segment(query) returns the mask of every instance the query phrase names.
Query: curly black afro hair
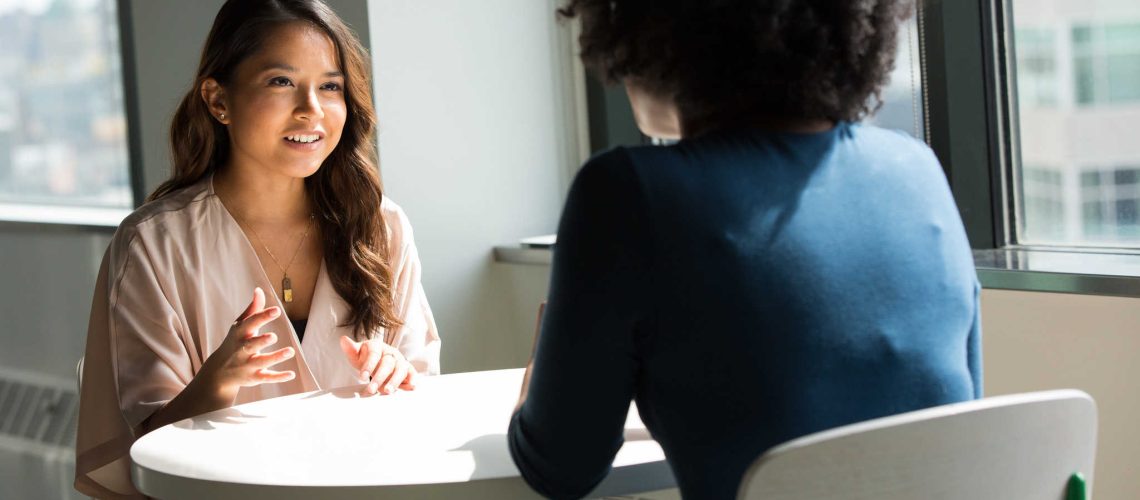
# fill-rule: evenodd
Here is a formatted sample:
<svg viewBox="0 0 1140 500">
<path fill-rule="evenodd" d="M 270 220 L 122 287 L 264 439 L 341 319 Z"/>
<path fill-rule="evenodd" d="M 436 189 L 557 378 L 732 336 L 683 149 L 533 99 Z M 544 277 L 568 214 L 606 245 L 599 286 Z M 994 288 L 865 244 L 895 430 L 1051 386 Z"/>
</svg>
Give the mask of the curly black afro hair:
<svg viewBox="0 0 1140 500">
<path fill-rule="evenodd" d="M 649 90 L 673 97 L 685 119 L 722 121 L 727 115 L 754 114 L 777 117 L 857 121 L 873 113 L 881 104 L 880 92 L 893 68 L 899 24 L 914 12 L 914 0 L 569 0 L 559 12 L 563 18 L 579 17 L 583 26 L 580 38 L 581 58 L 587 67 L 606 82 L 614 83 L 630 77 Z"/>
</svg>

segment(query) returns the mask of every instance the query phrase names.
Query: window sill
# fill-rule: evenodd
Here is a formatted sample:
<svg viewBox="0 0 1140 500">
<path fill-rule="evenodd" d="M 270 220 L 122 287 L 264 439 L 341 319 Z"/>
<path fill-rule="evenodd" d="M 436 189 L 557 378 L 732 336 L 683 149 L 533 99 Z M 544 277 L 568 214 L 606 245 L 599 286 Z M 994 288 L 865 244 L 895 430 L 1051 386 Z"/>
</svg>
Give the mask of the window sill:
<svg viewBox="0 0 1140 500">
<path fill-rule="evenodd" d="M 982 288 L 1129 297 L 1140 297 L 1140 254 L 1123 251 L 1112 252 L 1082 249 L 1010 248 L 987 250 L 974 250 L 974 257 L 978 275 Z"/>
<path fill-rule="evenodd" d="M 40 228 L 45 227 L 66 229 L 70 228 L 85 229 L 93 229 L 113 232 L 119 225 L 123 219 L 131 213 L 133 209 L 121 208 L 81 207 L 33 205 L 0 203 L 0 227 L 4 228 L 17 227 L 27 227 Z"/>
<path fill-rule="evenodd" d="M 495 261 L 499 263 L 533 265 L 551 265 L 553 253 L 552 248 L 533 248 L 518 246 L 504 246 L 495 246 L 493 252 Z"/>
<path fill-rule="evenodd" d="M 993 250 L 975 250 L 973 254 L 979 279 L 984 288 L 1029 291 L 1128 297 L 1140 297 L 1140 253 L 1114 253 L 1079 250 L 1009 248 Z M 550 265 L 553 254 L 551 248 L 533 248 L 503 245 L 494 248 L 494 260 L 499 263 L 533 265 Z"/>
</svg>

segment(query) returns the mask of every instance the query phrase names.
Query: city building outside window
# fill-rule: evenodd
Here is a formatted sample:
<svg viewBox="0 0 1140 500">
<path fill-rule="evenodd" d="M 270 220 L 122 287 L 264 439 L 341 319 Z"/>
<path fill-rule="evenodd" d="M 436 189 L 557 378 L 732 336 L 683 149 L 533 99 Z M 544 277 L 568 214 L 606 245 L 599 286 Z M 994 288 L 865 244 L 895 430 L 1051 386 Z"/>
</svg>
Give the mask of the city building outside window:
<svg viewBox="0 0 1140 500">
<path fill-rule="evenodd" d="M 1140 3 L 1133 0 L 1107 0 L 1090 3 L 1068 0 L 1014 0 L 1012 13 L 1018 136 L 1014 138 L 1019 147 L 1021 165 L 1014 165 L 1018 214 L 1017 223 L 1018 244 L 1128 248 L 1140 247 L 1140 142 L 1134 128 L 1140 121 Z"/>
<path fill-rule="evenodd" d="M 0 76 L 6 83 L 0 87 L 0 218 L 14 207 L 38 207 L 43 210 L 110 209 L 130 209 L 134 203 L 131 188 L 117 11 L 115 0 L 48 0 L 30 1 L 0 0 Z"/>
</svg>

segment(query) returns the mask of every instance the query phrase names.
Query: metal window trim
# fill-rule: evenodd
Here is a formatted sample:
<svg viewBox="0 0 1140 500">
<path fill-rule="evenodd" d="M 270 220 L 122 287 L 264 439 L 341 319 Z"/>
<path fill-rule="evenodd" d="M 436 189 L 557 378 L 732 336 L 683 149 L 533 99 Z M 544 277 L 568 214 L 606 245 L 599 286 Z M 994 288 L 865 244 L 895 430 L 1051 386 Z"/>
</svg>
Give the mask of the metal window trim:
<svg viewBox="0 0 1140 500">
<path fill-rule="evenodd" d="M 988 22 L 993 23 L 993 3 L 1001 0 L 979 0 L 955 2 L 934 1 L 922 2 L 919 11 L 924 65 L 927 75 L 927 98 L 928 142 L 942 164 L 973 248 L 996 248 L 1004 243 L 1005 225 L 999 217 L 1004 213 L 1004 200 L 996 197 L 993 185 L 1001 186 L 1005 179 L 994 168 L 1002 162 L 1001 156 L 1007 149 L 995 141 L 1001 137 L 1001 115 L 997 113 L 999 99 L 994 55 L 990 52 L 997 48 L 993 29 L 981 29 Z"/>
</svg>

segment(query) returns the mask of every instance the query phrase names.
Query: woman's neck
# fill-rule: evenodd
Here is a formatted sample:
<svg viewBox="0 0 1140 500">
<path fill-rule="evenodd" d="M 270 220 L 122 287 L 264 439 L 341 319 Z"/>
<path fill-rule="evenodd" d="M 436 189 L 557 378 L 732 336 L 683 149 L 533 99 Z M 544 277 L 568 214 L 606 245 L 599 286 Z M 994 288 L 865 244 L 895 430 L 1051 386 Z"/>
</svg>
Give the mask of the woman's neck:
<svg viewBox="0 0 1140 500">
<path fill-rule="evenodd" d="M 255 173 L 239 168 L 234 168 L 232 164 L 222 168 L 214 175 L 213 184 L 215 192 L 230 211 L 235 212 L 244 223 L 262 225 L 294 224 L 300 221 L 307 221 L 312 212 L 311 202 L 305 191 L 304 179 L 291 177 L 267 175 L 259 172 Z"/>
<path fill-rule="evenodd" d="M 747 128 L 763 130 L 771 132 L 808 134 L 828 131 L 835 127 L 836 122 L 824 119 L 790 118 L 760 115 L 737 115 L 728 117 L 721 117 L 714 119 L 692 119 L 688 120 L 681 118 L 682 137 L 690 138 L 714 132 L 739 128 Z"/>
</svg>

